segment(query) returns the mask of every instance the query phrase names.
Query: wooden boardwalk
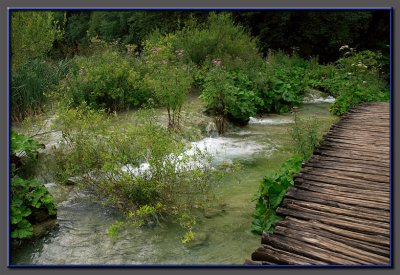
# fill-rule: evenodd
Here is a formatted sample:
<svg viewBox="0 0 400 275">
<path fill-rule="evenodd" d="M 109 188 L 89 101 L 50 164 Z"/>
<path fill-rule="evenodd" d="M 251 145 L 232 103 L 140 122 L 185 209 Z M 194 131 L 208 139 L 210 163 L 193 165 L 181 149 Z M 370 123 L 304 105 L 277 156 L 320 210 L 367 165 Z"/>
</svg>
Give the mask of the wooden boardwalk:
<svg viewBox="0 0 400 275">
<path fill-rule="evenodd" d="M 253 264 L 278 264 L 349 265 L 389 265 L 390 242 L 390 108 L 388 103 L 371 103 L 358 106 L 352 109 L 335 125 L 329 131 L 321 145 L 295 178 L 295 184 L 288 191 L 281 207 L 276 212 L 285 216 L 284 220 L 277 223 L 273 234 L 263 233 L 261 246 L 252 255 Z"/>
</svg>

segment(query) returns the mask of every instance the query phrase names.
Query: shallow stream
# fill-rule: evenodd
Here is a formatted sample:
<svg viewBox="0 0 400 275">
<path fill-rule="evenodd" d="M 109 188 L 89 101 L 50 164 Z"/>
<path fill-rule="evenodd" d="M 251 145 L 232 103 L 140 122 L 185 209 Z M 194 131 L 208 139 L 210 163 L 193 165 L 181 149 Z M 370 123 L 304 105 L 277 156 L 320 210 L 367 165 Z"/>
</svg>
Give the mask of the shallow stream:
<svg viewBox="0 0 400 275">
<path fill-rule="evenodd" d="M 67 186 L 60 186 L 50 183 L 46 185 L 57 201 L 58 213 L 57 226 L 47 235 L 21 247 L 12 249 L 11 264 L 44 264 L 53 265 L 76 264 L 172 264 L 176 265 L 217 264 L 242 264 L 260 244 L 260 237 L 251 233 L 250 229 L 254 207 L 253 198 L 263 177 L 279 168 L 282 163 L 291 155 L 290 137 L 288 131 L 293 120 L 291 113 L 283 115 L 272 115 L 259 118 L 252 118 L 248 126 L 235 129 L 222 137 L 209 137 L 194 143 L 200 148 L 206 148 L 219 161 L 239 160 L 243 167 L 235 178 L 227 176 L 216 191 L 223 199 L 221 208 L 208 210 L 204 218 L 198 221 L 195 230 L 198 239 L 188 245 L 181 244 L 182 233 L 178 226 L 171 224 L 151 227 L 131 228 L 122 232 L 116 237 L 110 238 L 106 233 L 107 228 L 121 217 L 115 210 L 92 201 L 89 194 Z M 333 122 L 333 118 L 328 112 L 329 103 L 311 103 L 300 106 L 300 115 L 315 117 L 325 126 Z"/>
</svg>

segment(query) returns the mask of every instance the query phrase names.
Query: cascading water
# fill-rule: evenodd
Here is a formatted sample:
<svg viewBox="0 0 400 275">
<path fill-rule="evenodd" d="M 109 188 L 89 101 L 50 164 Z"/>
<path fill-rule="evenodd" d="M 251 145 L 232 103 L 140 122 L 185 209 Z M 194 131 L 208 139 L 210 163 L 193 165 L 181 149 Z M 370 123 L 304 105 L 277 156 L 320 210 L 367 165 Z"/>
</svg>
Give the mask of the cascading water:
<svg viewBox="0 0 400 275">
<path fill-rule="evenodd" d="M 257 192 L 260 182 L 265 175 L 277 169 L 290 154 L 290 139 L 288 132 L 292 118 L 289 114 L 270 116 L 251 121 L 248 126 L 236 129 L 223 136 L 217 136 L 211 124 L 209 135 L 204 139 L 188 144 L 187 155 L 195 148 L 209 152 L 214 158 L 214 162 L 238 160 L 243 164 L 237 179 L 228 175 L 215 191 L 223 200 L 219 209 L 208 209 L 204 217 L 199 219 L 194 230 L 197 237 L 194 243 L 186 245 L 181 243 L 182 232 L 178 225 L 172 224 L 165 224 L 152 227 L 128 228 L 112 239 L 105 233 L 110 225 L 122 217 L 115 209 L 95 202 L 91 199 L 90 193 L 80 191 L 70 186 L 47 185 L 55 197 L 58 208 L 57 227 L 44 237 L 32 241 L 21 247 L 12 247 L 11 256 L 11 264 L 48 264 L 52 265 L 73 264 L 197 264 L 242 264 L 259 245 L 260 237 L 249 232 L 254 208 L 253 196 Z M 300 113 L 306 115 L 317 115 L 321 123 L 331 123 L 332 117 L 328 111 L 329 104 L 307 104 L 300 108 Z M 145 163 L 138 167 L 125 167 L 134 172 L 144 171 L 148 168 Z"/>
</svg>

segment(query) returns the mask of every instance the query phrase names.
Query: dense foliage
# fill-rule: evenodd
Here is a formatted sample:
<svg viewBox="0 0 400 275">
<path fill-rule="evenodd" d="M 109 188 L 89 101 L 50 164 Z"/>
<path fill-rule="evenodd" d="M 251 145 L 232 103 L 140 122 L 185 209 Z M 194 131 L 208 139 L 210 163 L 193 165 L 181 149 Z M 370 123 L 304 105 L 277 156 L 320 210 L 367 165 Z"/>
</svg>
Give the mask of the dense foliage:
<svg viewBox="0 0 400 275">
<path fill-rule="evenodd" d="M 229 117 L 240 124 L 247 124 L 250 116 L 255 116 L 257 109 L 257 104 L 261 103 L 255 92 L 252 89 L 252 83 L 244 73 L 240 72 L 228 71 L 219 65 L 217 65 L 208 71 L 204 78 L 202 87 L 203 87 L 201 97 L 204 101 L 207 108 L 212 111 L 215 116 L 225 119 Z M 222 133 L 226 129 L 219 127 L 219 132 Z"/>
<path fill-rule="evenodd" d="M 295 55 L 291 56 L 288 56 L 281 52 L 270 52 L 267 57 L 265 63 L 261 68 L 259 74 L 257 75 L 256 82 L 258 93 L 263 102 L 260 108 L 261 111 L 282 113 L 287 112 L 295 105 L 299 105 L 302 101 L 304 95 L 306 91 L 305 75 L 309 64 L 309 62 Z"/>
<path fill-rule="evenodd" d="M 162 106 L 166 107 L 168 114 L 168 129 L 179 129 L 180 125 L 180 115 L 183 103 L 192 86 L 193 81 L 192 68 L 191 64 L 183 63 L 183 59 L 186 54 L 185 50 L 181 49 L 174 49 L 174 43 L 176 36 L 172 34 L 147 40 L 144 49 L 144 54 L 146 61 L 147 72 L 144 78 L 146 85 L 154 92 L 157 102 Z"/>
<path fill-rule="evenodd" d="M 272 232 L 276 221 L 282 220 L 283 218 L 275 213 L 276 208 L 278 208 L 281 203 L 288 188 L 293 185 L 293 175 L 298 172 L 299 172 L 304 159 L 300 156 L 294 156 L 286 161 L 282 166 L 278 172 L 264 178 L 261 183 L 257 194 L 256 195 L 256 209 L 253 215 L 252 232 L 260 235 L 263 231 Z"/>
<path fill-rule="evenodd" d="M 50 91 L 57 84 L 61 77 L 65 66 L 65 62 L 53 62 L 45 61 L 47 53 L 53 48 L 53 44 L 56 40 L 61 38 L 62 32 L 54 19 L 54 13 L 49 11 L 20 11 L 11 13 L 11 101 L 11 119 L 20 121 L 25 117 L 36 113 L 42 111 L 46 100 L 45 93 Z"/>
<path fill-rule="evenodd" d="M 343 57 L 336 61 L 335 65 L 322 65 L 315 69 L 313 78 L 309 80 L 310 86 L 326 91 L 336 97 L 336 102 L 332 105 L 331 110 L 335 115 L 343 115 L 350 108 L 364 102 L 383 101 L 388 101 L 390 97 L 389 89 L 388 60 L 379 52 L 375 52 L 367 51 L 357 52 L 346 45 L 341 48 L 344 53 Z"/>
<path fill-rule="evenodd" d="M 253 37 L 257 37 L 257 46 L 265 56 L 270 49 L 276 50 L 280 49 L 290 54 L 294 49 L 302 57 L 318 56 L 322 62 L 333 62 L 341 56 L 336 49 L 345 44 L 352 45 L 361 51 L 367 49 L 384 51 L 389 43 L 389 10 L 347 10 L 343 11 L 337 10 L 313 10 L 293 11 L 259 10 L 257 11 L 223 11 L 232 14 L 233 19 L 249 31 Z M 73 49 L 74 53 L 83 52 L 90 36 L 98 36 L 103 40 L 110 42 L 118 39 L 124 44 L 136 44 L 139 50 L 149 34 L 157 29 L 162 33 L 170 33 L 184 28 L 187 24 L 188 19 L 193 18 L 202 24 L 212 11 L 158 11 L 154 10 L 140 11 L 82 11 L 70 10 L 65 12 L 59 12 L 56 18 L 60 21 L 65 17 L 65 31 L 62 42 L 56 45 L 69 54 Z M 202 51 L 206 44 L 193 51 Z"/>
<path fill-rule="evenodd" d="M 11 13 L 11 44 L 12 66 L 13 70 L 29 60 L 38 58 L 42 58 L 52 49 L 54 41 L 61 36 L 61 32 L 54 21 L 53 12 L 49 11 L 20 11 Z"/>
<path fill-rule="evenodd" d="M 136 67 L 130 62 L 128 57 L 116 50 L 107 47 L 101 50 L 97 50 L 92 56 L 78 56 L 73 59 L 74 64 L 60 88 L 60 93 L 69 96 L 74 106 L 78 106 L 83 102 L 87 102 L 90 107 L 97 109 L 106 108 L 113 111 L 126 109 L 129 107 L 138 107 L 149 99 L 148 91 L 143 87 L 140 73 Z"/>
<path fill-rule="evenodd" d="M 15 121 L 21 121 L 29 115 L 33 115 L 44 111 L 47 100 L 47 93 L 51 93 L 53 89 L 55 89 L 59 82 L 65 75 L 69 67 L 69 61 L 50 62 L 39 59 L 33 59 L 21 64 L 11 75 L 11 95 L 10 99 L 11 109 L 11 118 Z"/>
<path fill-rule="evenodd" d="M 52 170 L 58 180 L 66 180 L 70 177 L 78 176 L 77 182 L 83 187 L 88 188 L 104 198 L 109 203 L 119 208 L 126 214 L 127 220 L 139 225 L 149 222 L 158 222 L 168 218 L 180 224 L 185 231 L 183 241 L 187 241 L 193 237 L 192 227 L 195 222 L 194 210 L 204 207 L 212 201 L 211 189 L 216 180 L 221 176 L 222 170 L 216 169 L 210 166 L 210 157 L 207 153 L 188 147 L 186 142 L 175 133 L 157 124 L 154 115 L 151 111 L 139 111 L 128 121 L 120 125 L 114 125 L 111 117 L 107 117 L 104 112 L 93 110 L 84 105 L 73 109 L 60 107 L 58 124 L 62 130 L 65 141 L 62 146 L 54 151 L 54 157 L 50 161 L 49 165 L 55 165 Z M 109 230 L 114 233 L 116 225 Z"/>
<path fill-rule="evenodd" d="M 196 221 L 194 211 L 212 201 L 212 187 L 222 173 L 211 167 L 209 155 L 189 147 L 182 136 L 190 136 L 180 127 L 181 109 L 188 94 L 198 92 L 206 108 L 206 113 L 214 116 L 219 132 L 224 133 L 228 121 L 242 126 L 259 113 L 284 113 L 301 104 L 304 96 L 310 88 L 324 91 L 337 98 L 330 111 L 341 116 L 351 107 L 363 102 L 389 100 L 388 11 L 235 11 L 71 11 L 13 11 L 11 18 L 11 118 L 16 121 L 45 110 L 49 94 L 57 112 L 57 127 L 62 130 L 64 142 L 50 154 L 48 164 L 58 181 L 65 182 L 75 176 L 82 187 L 89 189 L 111 204 L 122 209 L 127 219 L 139 225 L 171 218 L 185 230 L 183 242 L 194 238 L 193 226 Z M 35 209 L 46 210 L 50 216 L 55 214 L 55 208 L 50 195 L 41 183 L 33 180 L 24 173 L 24 168 L 35 158 L 39 145 L 27 137 L 13 133 L 11 139 L 12 178 L 11 183 L 11 210 L 13 237 L 21 238 L 32 235 L 33 213 Z M 292 177 L 318 144 L 319 135 L 315 121 L 301 119 L 295 114 L 295 125 L 291 132 L 294 142 L 294 156 L 283 165 L 280 171 L 263 179 L 258 193 L 253 232 L 273 231 L 273 223 L 280 219 L 275 213 L 288 187 L 293 184 Z M 168 118 L 168 128 L 157 124 L 151 111 L 142 111 L 141 107 L 166 107 Z M 113 115 L 130 108 L 138 109 L 134 116 L 121 125 L 115 125 Z M 122 222 L 113 225 L 108 232 L 112 235 L 128 223 Z"/>
<path fill-rule="evenodd" d="M 300 171 L 302 164 L 310 158 L 314 150 L 318 145 L 324 129 L 319 129 L 318 121 L 314 118 L 302 118 L 294 111 L 294 123 L 290 131 L 293 143 L 293 149 L 294 155 L 282 164 L 278 172 L 272 174 L 265 177 L 260 184 L 259 189 L 255 197 L 256 204 L 251 229 L 253 233 L 260 234 L 264 231 L 273 232 L 275 222 L 283 219 L 283 217 L 277 215 L 275 211 L 280 205 L 289 187 L 293 186 L 293 176 Z"/>
<path fill-rule="evenodd" d="M 34 212 L 40 211 L 44 211 L 50 216 L 55 216 L 57 212 L 53 200 L 53 198 L 45 186 L 41 183 L 35 180 L 22 177 L 26 177 L 22 171 L 23 171 L 28 162 L 33 162 L 37 155 L 37 150 L 42 147 L 38 142 L 22 134 L 11 131 L 11 179 L 10 200 L 11 238 L 21 238 L 19 239 L 30 237 L 33 235 L 33 230 L 32 223 L 37 222 Z"/>
</svg>

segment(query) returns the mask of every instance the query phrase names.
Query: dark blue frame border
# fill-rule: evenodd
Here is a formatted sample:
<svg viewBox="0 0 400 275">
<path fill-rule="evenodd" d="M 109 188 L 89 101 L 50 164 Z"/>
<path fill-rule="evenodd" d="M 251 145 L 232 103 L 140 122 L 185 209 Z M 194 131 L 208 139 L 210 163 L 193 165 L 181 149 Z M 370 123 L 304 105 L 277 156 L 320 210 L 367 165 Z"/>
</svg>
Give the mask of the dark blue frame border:
<svg viewBox="0 0 400 275">
<path fill-rule="evenodd" d="M 299 7 L 288 8 L 283 6 L 282 8 L 276 7 L 268 8 L 264 7 L 254 8 L 232 7 L 215 7 L 211 8 L 197 7 L 183 8 L 165 7 L 161 8 L 145 7 L 136 8 L 132 7 L 124 7 L 120 8 L 110 7 L 95 8 L 83 7 L 65 8 L 59 7 L 49 8 L 21 7 L 16 8 L 8 7 L 7 12 L 7 69 L 7 128 L 6 130 L 8 139 L 7 144 L 7 184 L 7 248 L 8 252 L 7 259 L 7 267 L 20 269 L 37 268 L 51 268 L 55 269 L 66 268 L 76 269 L 77 268 L 149 268 L 157 269 L 168 268 L 223 268 L 260 269 L 309 268 L 335 268 L 386 269 L 393 268 L 393 196 L 393 103 L 393 50 L 393 7 L 348 7 L 344 8 L 332 7 L 315 8 Z M 234 265 L 202 264 L 184 265 L 170 264 L 172 265 L 161 264 L 147 265 L 149 264 L 139 265 L 128 264 L 114 265 L 92 265 L 88 264 L 64 265 L 21 265 L 11 264 L 10 259 L 11 252 L 10 237 L 10 192 L 11 188 L 10 175 L 10 110 L 10 92 L 11 88 L 10 73 L 11 69 L 10 36 L 11 32 L 10 15 L 11 11 L 17 11 L 20 10 L 32 10 L 36 11 L 45 10 L 92 10 L 90 11 L 105 10 L 121 11 L 132 10 L 154 11 L 175 10 L 229 10 L 242 11 L 261 10 L 266 11 L 273 10 L 278 11 L 282 10 L 321 11 L 342 11 L 365 10 L 390 10 L 390 51 L 390 103 L 390 167 L 390 236 L 390 257 L 388 265 L 314 265 L 310 266 L 306 265 L 246 265 L 242 264 Z"/>
<path fill-rule="evenodd" d="M 390 10 L 390 167 L 390 223 L 390 266 L 394 267 L 393 266 L 393 247 L 394 243 L 393 238 L 394 240 L 393 231 L 393 204 L 394 200 L 393 193 L 394 192 L 393 187 L 393 104 L 394 106 L 393 97 L 393 46 L 393 34 L 394 36 L 393 29 L 393 7 Z"/>
</svg>

